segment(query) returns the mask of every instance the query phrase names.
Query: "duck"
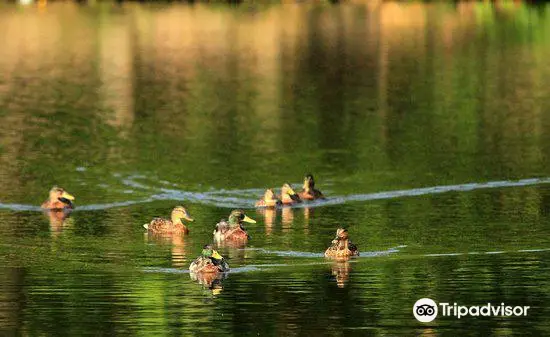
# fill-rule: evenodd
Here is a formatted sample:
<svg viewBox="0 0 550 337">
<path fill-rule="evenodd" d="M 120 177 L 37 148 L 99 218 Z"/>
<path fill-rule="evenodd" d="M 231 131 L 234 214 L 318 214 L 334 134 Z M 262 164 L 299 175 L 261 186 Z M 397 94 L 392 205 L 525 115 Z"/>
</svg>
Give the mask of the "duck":
<svg viewBox="0 0 550 337">
<path fill-rule="evenodd" d="M 242 224 L 243 222 L 252 223 L 256 223 L 256 221 L 245 215 L 244 211 L 240 210 L 233 210 L 230 214 L 227 221 L 222 220 L 217 224 L 215 229 L 213 233 L 215 241 L 220 242 L 227 240 L 246 242 L 250 238 L 248 234 Z"/>
<path fill-rule="evenodd" d="M 267 189 L 264 193 L 263 197 L 255 203 L 255 207 L 275 207 L 281 205 L 282 203 L 276 195 L 272 189 Z"/>
<path fill-rule="evenodd" d="M 69 210 L 74 208 L 72 201 L 76 198 L 70 194 L 62 188 L 57 186 L 53 186 L 49 192 L 49 198 L 41 204 L 41 209 L 54 210 Z"/>
<path fill-rule="evenodd" d="M 307 174 L 304 179 L 303 187 L 301 192 L 297 195 L 303 200 L 308 200 L 325 199 L 324 194 L 323 196 L 322 192 L 317 189 L 315 189 L 315 182 L 313 177 L 311 174 Z"/>
<path fill-rule="evenodd" d="M 181 206 L 176 206 L 171 213 L 171 220 L 166 219 L 162 218 L 155 218 L 149 223 L 142 226 L 151 233 L 160 234 L 188 234 L 189 232 L 188 227 L 181 221 L 184 219 L 188 221 L 195 221 L 190 216 L 185 207 Z"/>
<path fill-rule="evenodd" d="M 211 273 L 226 272 L 230 270 L 228 265 L 224 258 L 215 250 L 213 248 L 210 244 L 204 246 L 200 256 L 195 259 L 189 266 L 189 271 L 196 274 L 201 273 Z"/>
<path fill-rule="evenodd" d="M 292 188 L 289 183 L 285 183 L 281 188 L 281 196 L 277 198 L 280 199 L 282 204 L 285 205 L 290 205 L 301 202 L 301 200 L 299 196 Z"/>
<path fill-rule="evenodd" d="M 352 256 L 359 256 L 359 252 L 357 248 L 349 239 L 349 235 L 347 229 L 342 228 L 338 228 L 336 234 L 335 240 L 332 240 L 331 245 L 324 253 L 325 257 L 338 258 L 346 258 Z"/>
</svg>

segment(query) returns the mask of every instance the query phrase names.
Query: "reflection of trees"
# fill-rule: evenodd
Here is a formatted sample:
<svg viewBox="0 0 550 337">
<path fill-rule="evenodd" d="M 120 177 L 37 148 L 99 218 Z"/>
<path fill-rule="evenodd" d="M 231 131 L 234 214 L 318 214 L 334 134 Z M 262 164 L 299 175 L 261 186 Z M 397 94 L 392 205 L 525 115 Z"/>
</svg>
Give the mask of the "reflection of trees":
<svg viewBox="0 0 550 337">
<path fill-rule="evenodd" d="M 25 306 L 25 298 L 23 290 L 23 285 L 25 277 L 25 272 L 23 268 L 12 268 L 4 266 L 0 268 L 0 322 L 2 322 L 0 329 L 0 334 L 11 335 L 18 335 L 22 334 L 22 330 L 21 323 L 23 319 Z"/>
</svg>

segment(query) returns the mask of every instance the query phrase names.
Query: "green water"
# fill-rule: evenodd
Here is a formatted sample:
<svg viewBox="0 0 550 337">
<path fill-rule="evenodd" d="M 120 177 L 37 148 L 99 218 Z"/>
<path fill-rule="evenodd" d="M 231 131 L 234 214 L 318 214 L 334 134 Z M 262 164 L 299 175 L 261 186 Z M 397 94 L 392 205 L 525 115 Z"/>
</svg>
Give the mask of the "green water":
<svg viewBox="0 0 550 337">
<path fill-rule="evenodd" d="M 550 6 L 509 2 L 425 3 L 370 2 L 363 4 L 240 5 L 124 4 L 80 5 L 66 2 L 29 6 L 0 3 L 0 335 L 47 336 L 121 335 L 348 336 L 549 335 L 550 269 Z M 233 271 L 209 288 L 192 279 L 185 269 L 211 239 L 215 223 L 235 208 L 243 208 L 258 223 L 247 227 L 252 238 L 245 249 L 221 247 Z M 431 323 L 417 323 L 412 314 L 412 305 L 421 297 L 463 305 L 506 304 L 532 307 L 525 317 L 439 317 Z M 267 187 L 279 188 L 286 181 L 298 188 L 307 172 L 312 172 L 328 201 L 274 211 L 256 211 L 252 205 Z M 173 206 L 184 204 L 194 219 L 188 237 L 156 238 L 145 235 L 142 225 L 155 216 L 168 217 Z M 362 256 L 347 263 L 334 263 L 321 257 L 339 225 L 347 227 Z M 65 220 L 47 216 L 37 208 L 55 183 L 76 196 L 76 210 Z"/>
</svg>

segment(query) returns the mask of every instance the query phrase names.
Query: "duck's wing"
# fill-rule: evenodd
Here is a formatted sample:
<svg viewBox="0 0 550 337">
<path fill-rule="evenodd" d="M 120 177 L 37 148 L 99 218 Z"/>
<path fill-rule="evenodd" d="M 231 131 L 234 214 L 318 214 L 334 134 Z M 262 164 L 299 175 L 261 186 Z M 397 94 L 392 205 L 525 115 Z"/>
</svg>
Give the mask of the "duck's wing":
<svg viewBox="0 0 550 337">
<path fill-rule="evenodd" d="M 169 220 L 161 218 L 154 218 L 148 225 L 147 229 L 150 231 L 155 232 L 165 232 L 171 229 L 173 223 Z"/>
<path fill-rule="evenodd" d="M 219 271 L 224 272 L 229 271 L 229 267 L 227 262 L 226 262 L 225 258 L 223 258 L 220 260 L 215 259 L 211 258 L 211 263 L 216 266 L 219 270 Z"/>
<path fill-rule="evenodd" d="M 230 227 L 229 223 L 226 221 L 222 219 L 219 223 L 216 224 L 215 232 L 219 232 L 223 234 L 229 231 Z"/>
</svg>

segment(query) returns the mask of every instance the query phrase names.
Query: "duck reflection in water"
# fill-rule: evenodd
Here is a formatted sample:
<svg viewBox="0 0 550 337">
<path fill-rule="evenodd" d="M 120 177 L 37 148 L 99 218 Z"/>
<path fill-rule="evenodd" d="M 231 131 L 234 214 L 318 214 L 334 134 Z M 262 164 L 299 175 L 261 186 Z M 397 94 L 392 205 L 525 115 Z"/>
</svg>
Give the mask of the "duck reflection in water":
<svg viewBox="0 0 550 337">
<path fill-rule="evenodd" d="M 293 224 L 294 218 L 293 209 L 289 207 L 283 207 L 281 212 L 282 214 L 282 231 L 285 233 L 289 232 L 292 224 Z"/>
<path fill-rule="evenodd" d="M 52 236 L 58 236 L 62 232 L 67 229 L 72 227 L 74 223 L 74 219 L 70 217 L 71 209 L 62 209 L 64 210 L 56 209 L 50 210 L 45 210 L 44 213 L 49 219 L 50 231 Z"/>
<path fill-rule="evenodd" d="M 346 259 L 340 259 L 338 260 L 333 262 L 331 266 L 332 275 L 334 276 L 338 287 L 340 288 L 344 288 L 348 282 L 351 269 L 349 261 Z"/>
<path fill-rule="evenodd" d="M 309 207 L 305 207 L 303 210 L 304 218 L 304 232 L 305 234 L 309 234 L 309 223 L 310 219 L 313 215 L 314 211 L 314 209 Z"/>
<path fill-rule="evenodd" d="M 186 241 L 184 236 L 180 235 L 165 234 L 153 233 L 148 233 L 144 233 L 144 238 L 145 242 L 149 243 L 153 243 L 158 245 L 169 246 L 171 247 L 171 253 L 172 263 L 173 267 L 180 268 L 186 268 Z"/>
<path fill-rule="evenodd" d="M 257 211 L 256 212 L 264 216 L 265 229 L 265 233 L 267 236 L 271 235 L 271 234 L 273 230 L 273 225 L 275 221 L 276 217 L 276 209 L 274 208 L 259 208 L 255 210 Z"/>
</svg>

